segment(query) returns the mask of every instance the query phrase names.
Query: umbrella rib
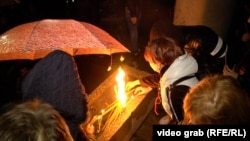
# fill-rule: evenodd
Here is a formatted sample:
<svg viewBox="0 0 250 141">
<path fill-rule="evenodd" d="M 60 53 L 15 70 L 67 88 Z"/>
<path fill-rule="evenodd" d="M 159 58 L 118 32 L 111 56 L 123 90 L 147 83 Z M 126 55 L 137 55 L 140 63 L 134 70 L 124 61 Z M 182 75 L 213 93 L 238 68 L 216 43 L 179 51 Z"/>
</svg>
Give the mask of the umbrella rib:
<svg viewBox="0 0 250 141">
<path fill-rule="evenodd" d="M 38 21 L 34 27 L 33 28 L 28 40 L 27 41 L 25 47 L 27 47 L 27 45 L 31 38 L 35 30 L 40 23 L 42 21 Z"/>
<path fill-rule="evenodd" d="M 95 35 L 93 34 L 94 33 L 89 30 L 85 30 L 88 31 L 91 35 Z M 97 40 L 101 43 L 103 42 L 98 38 L 94 38 Z M 109 55 L 111 55 L 111 48 L 107 48 L 109 49 Z M 99 27 L 96 26 L 95 28 L 99 28 L 99 29 L 104 31 L 105 32 L 104 30 Z M 91 27 L 94 26 L 88 23 L 85 24 L 89 24 L 90 27 L 93 28 Z M 82 24 L 80 25 L 84 28 L 86 27 Z M 94 37 L 96 36 L 92 36 Z M 110 34 L 110 36 L 111 36 L 111 35 Z"/>
</svg>

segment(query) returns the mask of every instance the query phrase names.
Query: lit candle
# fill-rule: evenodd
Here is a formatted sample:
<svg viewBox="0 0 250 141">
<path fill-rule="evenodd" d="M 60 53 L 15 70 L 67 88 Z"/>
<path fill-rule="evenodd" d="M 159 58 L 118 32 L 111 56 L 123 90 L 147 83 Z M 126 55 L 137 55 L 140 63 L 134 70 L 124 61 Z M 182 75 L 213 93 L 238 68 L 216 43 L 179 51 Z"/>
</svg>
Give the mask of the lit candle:
<svg viewBox="0 0 250 141">
<path fill-rule="evenodd" d="M 97 119 L 97 115 L 95 115 L 91 120 L 89 123 L 89 125 L 93 125 Z"/>
<path fill-rule="evenodd" d="M 103 116 L 103 114 L 105 111 L 103 108 L 101 111 L 101 115 Z"/>
<path fill-rule="evenodd" d="M 101 131 L 102 119 L 102 115 L 98 115 L 98 128 L 97 132 L 99 133 Z"/>
<path fill-rule="evenodd" d="M 120 66 L 118 70 L 118 75 L 116 76 L 117 86 L 116 90 L 117 94 L 117 97 L 120 102 L 123 108 L 124 107 L 126 106 L 127 97 L 125 93 L 125 80 L 124 82 L 125 73 Z"/>
<path fill-rule="evenodd" d="M 125 60 L 124 56 L 121 56 L 120 59 L 121 63 L 122 62 Z"/>
</svg>

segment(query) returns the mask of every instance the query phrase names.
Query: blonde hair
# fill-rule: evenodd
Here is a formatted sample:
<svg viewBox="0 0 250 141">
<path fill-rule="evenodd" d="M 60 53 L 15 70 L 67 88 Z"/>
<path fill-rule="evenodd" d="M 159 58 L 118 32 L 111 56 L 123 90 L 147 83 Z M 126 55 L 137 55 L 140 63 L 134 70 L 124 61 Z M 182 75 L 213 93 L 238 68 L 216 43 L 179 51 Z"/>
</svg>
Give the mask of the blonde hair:
<svg viewBox="0 0 250 141">
<path fill-rule="evenodd" d="M 244 90 L 240 86 L 237 80 L 229 76 L 217 75 L 209 76 L 203 79 L 194 87 L 193 87 L 185 97 L 183 106 L 184 110 L 184 124 L 189 122 L 192 124 L 249 124 L 249 104 L 248 97 Z"/>
<path fill-rule="evenodd" d="M 44 103 L 40 102 L 40 101 L 36 99 L 31 101 L 27 101 L 17 105 L 9 111 L 3 114 L 0 118 L 0 140 L 3 141 L 74 141 L 71 135 L 67 125 L 64 120 L 61 116 L 51 105 Z"/>
</svg>

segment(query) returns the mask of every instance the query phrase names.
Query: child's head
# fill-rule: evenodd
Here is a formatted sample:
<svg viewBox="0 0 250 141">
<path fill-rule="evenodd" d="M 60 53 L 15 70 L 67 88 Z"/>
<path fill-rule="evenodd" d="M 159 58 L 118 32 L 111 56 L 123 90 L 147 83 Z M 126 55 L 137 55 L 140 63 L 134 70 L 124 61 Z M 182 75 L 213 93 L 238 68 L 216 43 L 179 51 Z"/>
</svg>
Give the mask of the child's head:
<svg viewBox="0 0 250 141">
<path fill-rule="evenodd" d="M 149 42 L 145 49 L 144 56 L 145 60 L 149 63 L 151 67 L 154 71 L 159 72 L 162 67 L 171 65 L 175 59 L 183 54 L 183 51 L 180 46 L 178 46 L 176 42 L 172 38 L 162 37 L 160 38 L 158 38 Z"/>
<path fill-rule="evenodd" d="M 214 76 L 206 77 L 200 81 L 197 85 L 193 87 L 185 97 L 183 106 L 184 110 L 184 124 L 244 124 L 249 123 L 249 108 L 248 97 L 244 90 L 240 86 L 237 80 L 229 76 L 216 75 Z"/>
</svg>

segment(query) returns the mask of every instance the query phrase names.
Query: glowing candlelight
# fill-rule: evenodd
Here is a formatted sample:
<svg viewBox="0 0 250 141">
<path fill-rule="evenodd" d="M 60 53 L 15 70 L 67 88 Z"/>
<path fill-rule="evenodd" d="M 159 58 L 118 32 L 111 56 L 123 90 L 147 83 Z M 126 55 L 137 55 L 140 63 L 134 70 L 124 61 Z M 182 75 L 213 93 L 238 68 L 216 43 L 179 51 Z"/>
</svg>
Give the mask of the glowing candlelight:
<svg viewBox="0 0 250 141">
<path fill-rule="evenodd" d="M 107 71 L 111 71 L 112 67 L 110 65 L 107 69 Z"/>
<path fill-rule="evenodd" d="M 95 115 L 91 120 L 89 123 L 91 125 L 93 125 L 97 119 L 97 115 Z"/>
<path fill-rule="evenodd" d="M 97 132 L 100 132 L 101 131 L 102 119 L 102 115 L 98 115 L 97 119 L 98 117 L 98 128 Z"/>
<path fill-rule="evenodd" d="M 101 111 L 102 116 L 105 111 L 103 108 Z"/>
<path fill-rule="evenodd" d="M 117 85 L 116 89 L 117 93 L 117 97 L 123 107 L 127 106 L 126 105 L 127 97 L 125 93 L 125 80 L 124 82 L 125 73 L 120 66 L 118 70 L 118 75 L 116 77 Z"/>
<path fill-rule="evenodd" d="M 97 120 L 98 124 L 97 133 L 101 132 L 101 130 L 105 129 L 106 126 L 110 124 L 111 124 L 112 121 L 116 120 L 118 116 L 121 112 L 121 111 L 125 106 L 126 108 L 127 98 L 128 100 L 125 90 L 125 82 L 124 80 L 125 76 L 125 72 L 121 69 L 123 68 L 119 67 L 117 76 L 116 77 L 117 84 L 114 88 L 117 99 L 112 103 L 108 105 L 108 107 L 102 110 L 101 109 L 101 114 L 96 115 L 92 117 L 91 121 L 89 123 L 90 126 L 94 124 Z M 111 113 L 111 114 L 104 123 L 104 125 L 102 125 L 103 120 L 102 122 L 103 116 L 104 116 L 108 113 L 112 112 Z"/>
<path fill-rule="evenodd" d="M 120 56 L 120 62 L 122 62 L 126 59 L 125 58 L 124 56 Z"/>
</svg>

